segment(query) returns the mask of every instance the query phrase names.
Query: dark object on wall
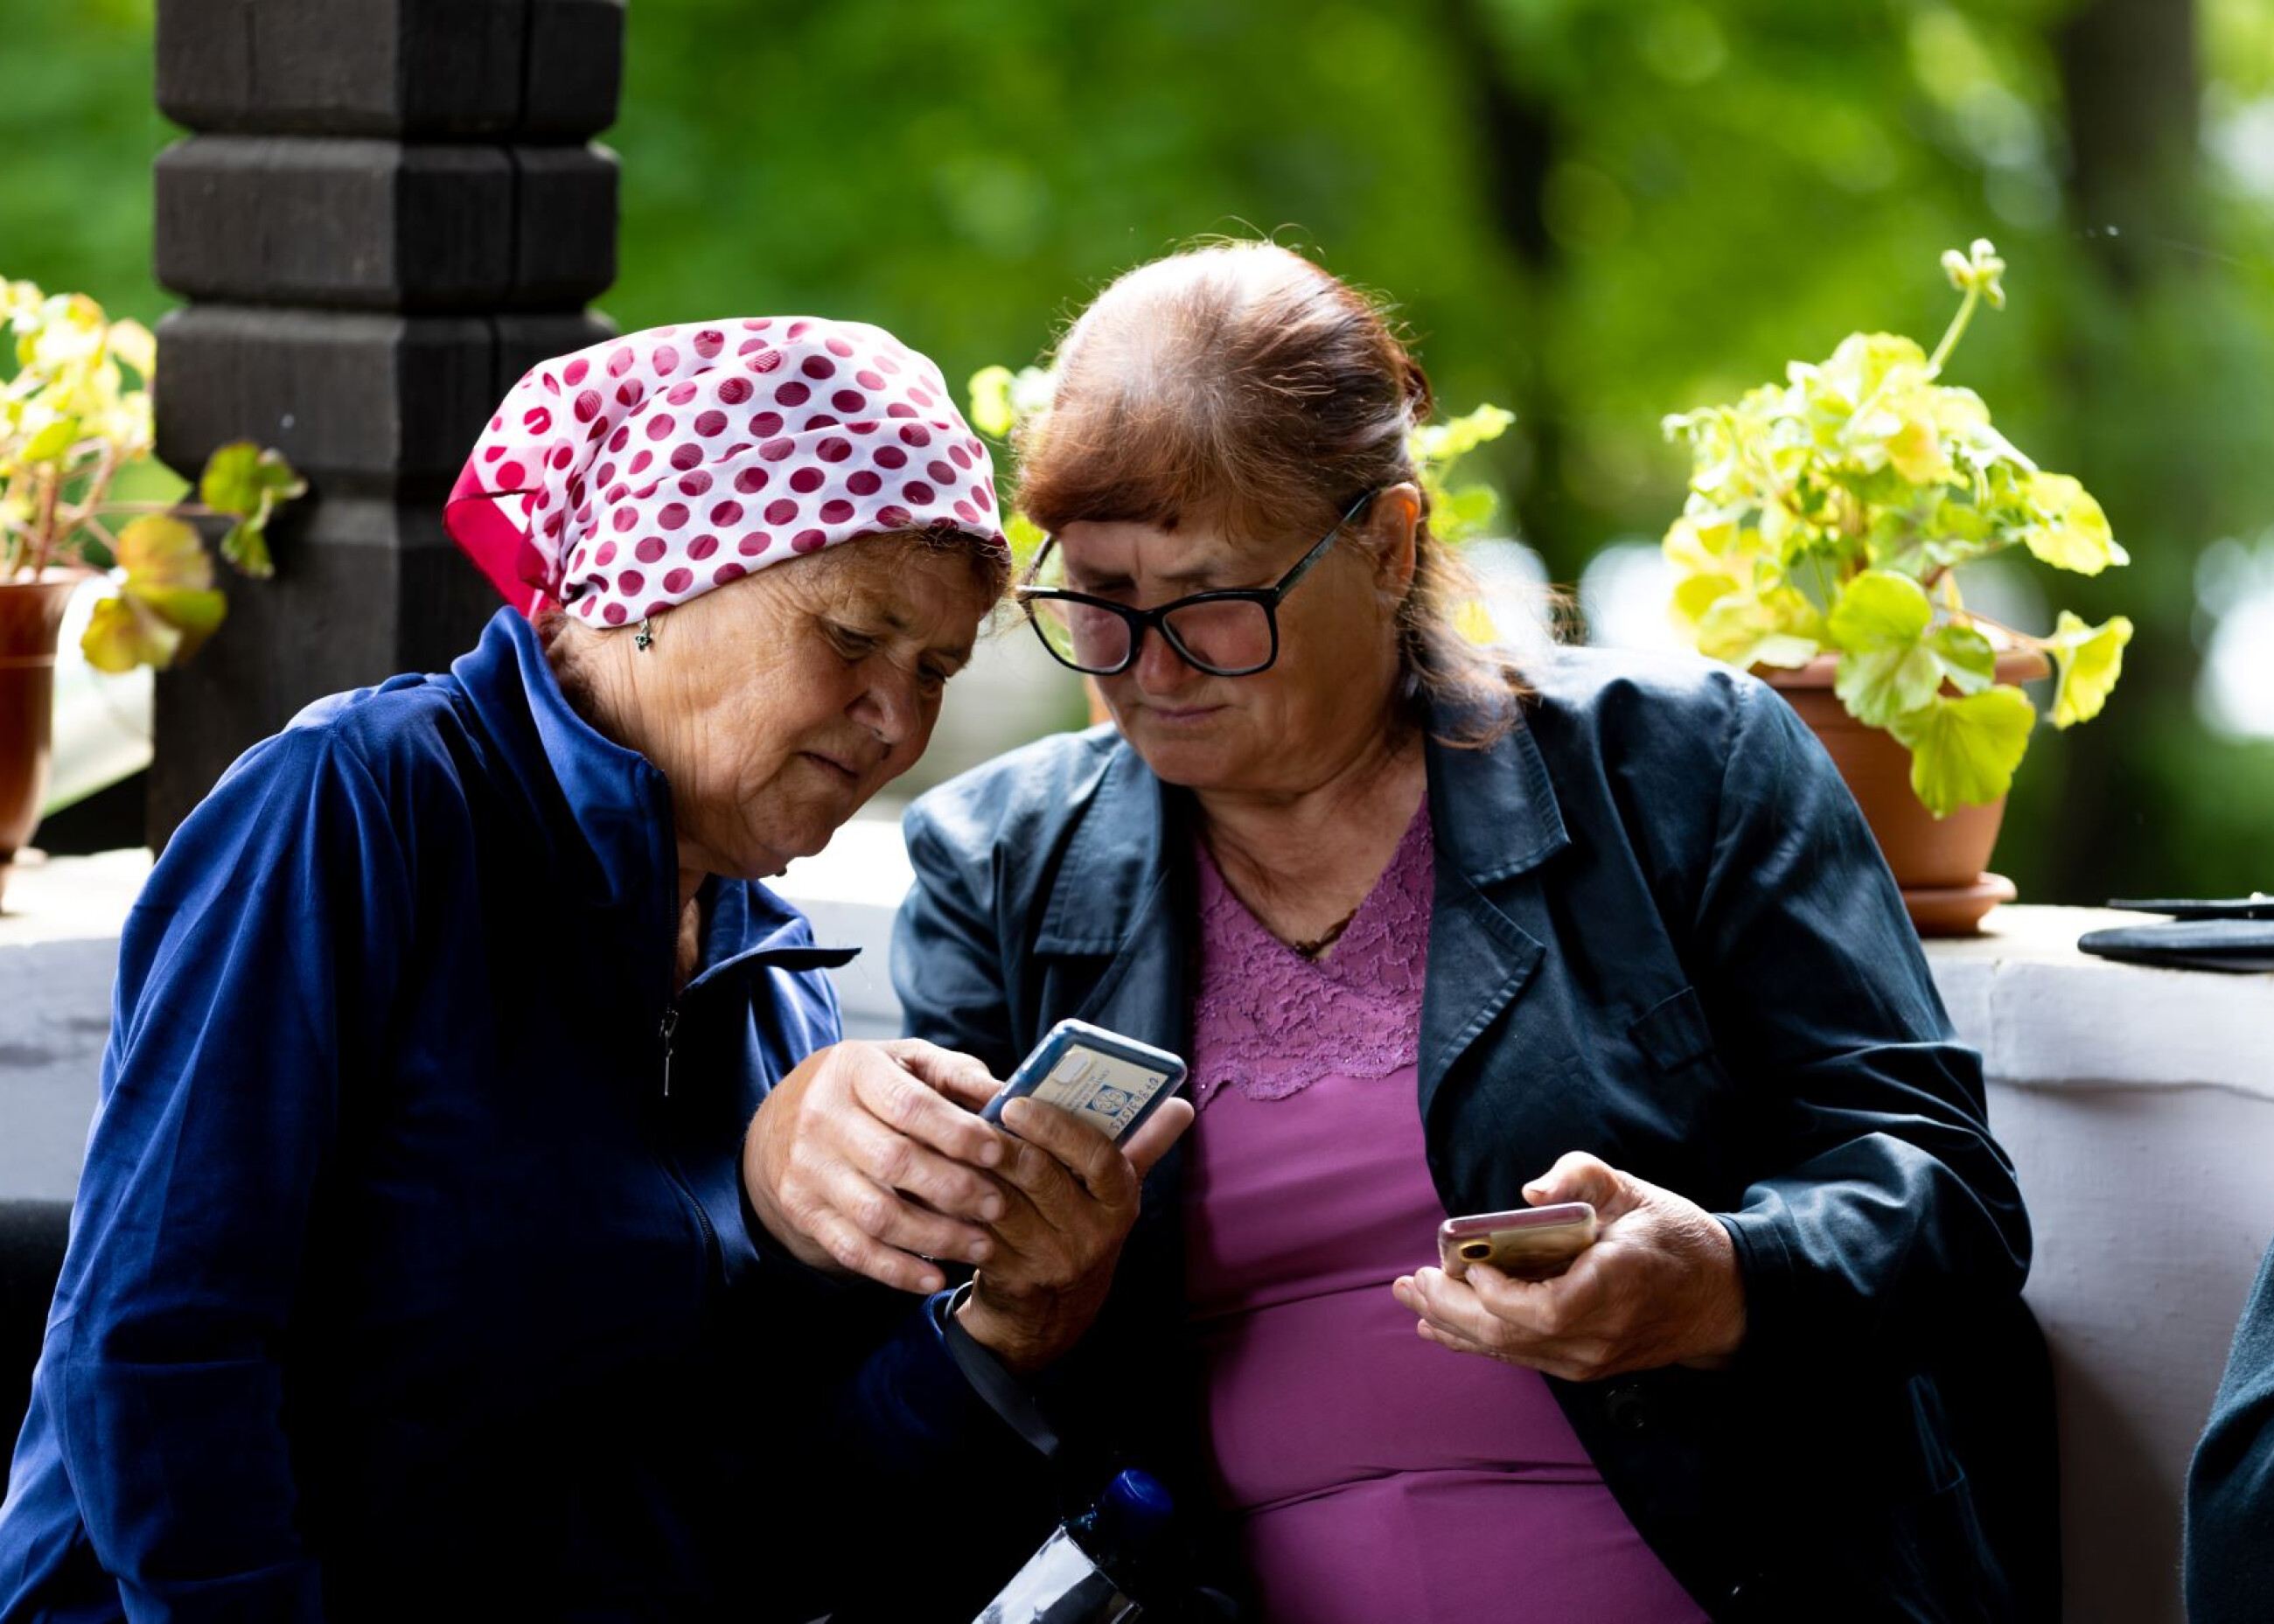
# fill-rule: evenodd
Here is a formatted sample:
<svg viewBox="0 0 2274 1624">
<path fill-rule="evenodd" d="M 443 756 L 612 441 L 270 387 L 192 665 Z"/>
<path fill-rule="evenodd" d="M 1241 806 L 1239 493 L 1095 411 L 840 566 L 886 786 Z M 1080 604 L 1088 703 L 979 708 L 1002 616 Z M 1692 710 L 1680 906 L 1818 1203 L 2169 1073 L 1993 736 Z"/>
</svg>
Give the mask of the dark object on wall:
<svg viewBox="0 0 2274 1624">
<path fill-rule="evenodd" d="M 61 1201 L 0 1200 L 0 1411 L 11 1430 L 25 1412 L 30 1391 L 32 1372 L 41 1350 L 48 1312 L 68 1241 L 71 1205 Z M 4 1492 L 7 1457 L 0 1453 L 0 1494 Z"/>
<path fill-rule="evenodd" d="M 2080 951 L 2113 959 L 2157 966 L 2206 970 L 2234 974 L 2274 971 L 2274 921 L 2240 918 L 2185 919 L 2162 924 L 2107 928 L 2085 933 L 2077 942 Z"/>
<path fill-rule="evenodd" d="M 232 759 L 314 698 L 404 671 L 438 669 L 474 643 L 497 598 L 441 532 L 439 506 L 487 413 L 530 364 L 601 339 L 609 329 L 583 307 L 613 282 L 617 211 L 615 160 L 588 139 L 614 119 L 621 78 L 624 0 L 159 0 L 156 92 L 161 110 L 194 132 L 156 160 L 155 258 L 160 282 L 192 301 L 159 326 L 157 452 L 176 470 L 194 471 L 215 445 L 249 435 L 279 448 L 309 478 L 312 495 L 275 527 L 276 577 L 233 588 L 228 622 L 193 665 L 159 678 L 147 832 L 159 846 Z"/>
</svg>

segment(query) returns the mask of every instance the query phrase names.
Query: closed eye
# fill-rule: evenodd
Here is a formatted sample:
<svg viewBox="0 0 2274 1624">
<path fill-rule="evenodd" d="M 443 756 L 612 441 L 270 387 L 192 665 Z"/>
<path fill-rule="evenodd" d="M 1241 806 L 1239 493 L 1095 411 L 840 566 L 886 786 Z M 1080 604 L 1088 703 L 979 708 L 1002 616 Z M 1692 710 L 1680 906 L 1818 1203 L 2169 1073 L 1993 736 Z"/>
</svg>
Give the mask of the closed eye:
<svg viewBox="0 0 2274 1624">
<path fill-rule="evenodd" d="M 877 640 L 843 625 L 829 621 L 826 625 L 826 635 L 843 658 L 853 660 L 865 658 L 877 648 Z"/>
</svg>

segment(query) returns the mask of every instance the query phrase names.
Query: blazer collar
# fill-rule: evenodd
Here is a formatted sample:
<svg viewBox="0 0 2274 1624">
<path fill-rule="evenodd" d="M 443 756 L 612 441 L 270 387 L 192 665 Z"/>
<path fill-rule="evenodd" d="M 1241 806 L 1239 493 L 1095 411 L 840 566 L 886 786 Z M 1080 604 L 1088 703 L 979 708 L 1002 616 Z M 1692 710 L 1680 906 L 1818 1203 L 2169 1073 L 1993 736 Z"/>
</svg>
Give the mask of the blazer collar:
<svg viewBox="0 0 2274 1624">
<path fill-rule="evenodd" d="M 1038 952 L 1058 955 L 1118 953 L 1148 902 L 1158 897 L 1175 855 L 1170 793 L 1126 741 L 1095 733 L 1106 745 L 1096 771 L 1073 794 L 1087 801 L 1056 876 L 1035 947 Z M 1449 747 L 1431 735 L 1425 748 L 1438 856 L 1479 888 L 1538 868 L 1570 842 L 1530 722 L 1520 713 L 1515 726 L 1488 748 Z"/>
<path fill-rule="evenodd" d="M 1487 748 L 1444 745 L 1432 734 L 1427 744 L 1428 782 L 1439 861 L 1449 862 L 1474 885 L 1481 887 L 1538 868 L 1570 842 L 1528 717 L 1520 710 L 1513 727 Z"/>
<path fill-rule="evenodd" d="M 1169 792 L 1125 741 L 1100 733 L 1106 748 L 1087 786 L 1076 785 L 1073 797 L 1087 801 L 1058 871 L 1035 944 L 1035 951 L 1049 955 L 1118 953 L 1148 902 L 1158 895 L 1171 864 Z"/>
</svg>

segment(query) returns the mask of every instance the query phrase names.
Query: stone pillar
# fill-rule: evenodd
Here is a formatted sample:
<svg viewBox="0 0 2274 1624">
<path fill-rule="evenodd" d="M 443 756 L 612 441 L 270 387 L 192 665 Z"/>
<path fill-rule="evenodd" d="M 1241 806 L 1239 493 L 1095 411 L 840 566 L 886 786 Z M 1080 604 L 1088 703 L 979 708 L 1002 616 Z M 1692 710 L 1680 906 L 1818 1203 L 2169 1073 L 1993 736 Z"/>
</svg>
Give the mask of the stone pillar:
<svg viewBox="0 0 2274 1624">
<path fill-rule="evenodd" d="M 620 85 L 625 0 L 158 0 L 156 52 L 159 108 L 192 132 L 155 161 L 157 280 L 189 302 L 158 325 L 157 451 L 168 465 L 192 477 L 215 445 L 246 436 L 280 448 L 310 480 L 311 493 L 271 531 L 277 573 L 268 583 L 230 577 L 228 621 L 193 661 L 158 680 L 148 830 L 159 846 L 233 758 L 314 698 L 408 670 L 437 670 L 470 645 L 500 600 L 441 530 L 440 506 L 474 437 L 507 387 L 534 361 L 598 341 L 610 329 L 583 307 L 613 282 L 617 212 L 615 158 L 588 139 L 614 120 Z"/>
</svg>

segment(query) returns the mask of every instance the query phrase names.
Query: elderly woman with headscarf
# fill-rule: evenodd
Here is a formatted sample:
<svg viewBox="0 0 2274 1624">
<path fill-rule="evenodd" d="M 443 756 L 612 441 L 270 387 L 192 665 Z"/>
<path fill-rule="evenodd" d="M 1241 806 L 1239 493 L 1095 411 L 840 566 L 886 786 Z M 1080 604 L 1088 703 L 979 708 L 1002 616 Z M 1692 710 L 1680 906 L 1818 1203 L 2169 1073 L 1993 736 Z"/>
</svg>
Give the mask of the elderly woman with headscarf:
<svg viewBox="0 0 2274 1624">
<path fill-rule="evenodd" d="M 1168 1475 L 1263 1617 L 1318 1623 L 2024 1617 L 1942 1378 L 1956 1365 L 1999 1369 L 2029 1244 L 2013 1169 L 1985 1127 L 1979 1057 L 1954 1041 L 1896 889 L 1829 761 L 1773 690 L 1706 661 L 1570 648 L 1510 663 L 1464 637 L 1457 566 L 1433 536 L 1410 445 L 1432 399 L 1424 372 L 1370 302 L 1316 266 L 1269 244 L 1214 245 L 1137 269 L 1101 293 L 1058 347 L 1054 398 L 1021 445 L 1020 506 L 1052 538 L 1023 599 L 1052 655 L 1094 677 L 1114 725 L 1033 745 L 926 795 L 907 819 L 915 876 L 893 959 L 912 1032 L 1005 1067 L 1059 1019 L 1076 1016 L 1190 1057 L 1198 1123 L 1156 1172 L 1111 1281 L 1083 1280 L 1041 1321 L 987 1263 L 951 1307 L 957 1326 L 1003 1350 L 1068 1460 L 1133 1458 Z M 1434 1234 L 1446 1217 L 1589 1201 L 1600 1237 L 1559 1279 L 1439 1269 Z M 1005 1485 L 990 1502 L 1028 1538 L 1048 1510 Z"/>
<path fill-rule="evenodd" d="M 515 602 L 448 674 L 403 677 L 320 702 L 236 763 L 163 852 L 124 929 L 114 1028 L 66 1259 L 0 1521 L 0 1615 L 8 1618 L 813 1617 L 859 1585 L 801 1530 L 839 1525 L 843 1484 L 880 1492 L 927 1447 L 984 1458 L 936 1324 L 825 1275 L 937 1288 L 937 1257 L 1029 1271 L 1004 1192 L 1065 1184 L 1064 1166 L 1008 1144 L 965 1109 L 994 1086 L 975 1064 L 922 1044 L 844 1044 L 825 968 L 845 961 L 764 884 L 915 760 L 1006 571 L 988 462 L 930 362 L 871 326 L 783 317 L 651 330 L 537 366 L 498 408 L 446 510 L 450 530 Z M 1073 1136 L 1066 1154 L 1134 1199 L 1136 1169 Z M 1063 1269 L 1066 1235 L 1031 1248 Z"/>
</svg>

